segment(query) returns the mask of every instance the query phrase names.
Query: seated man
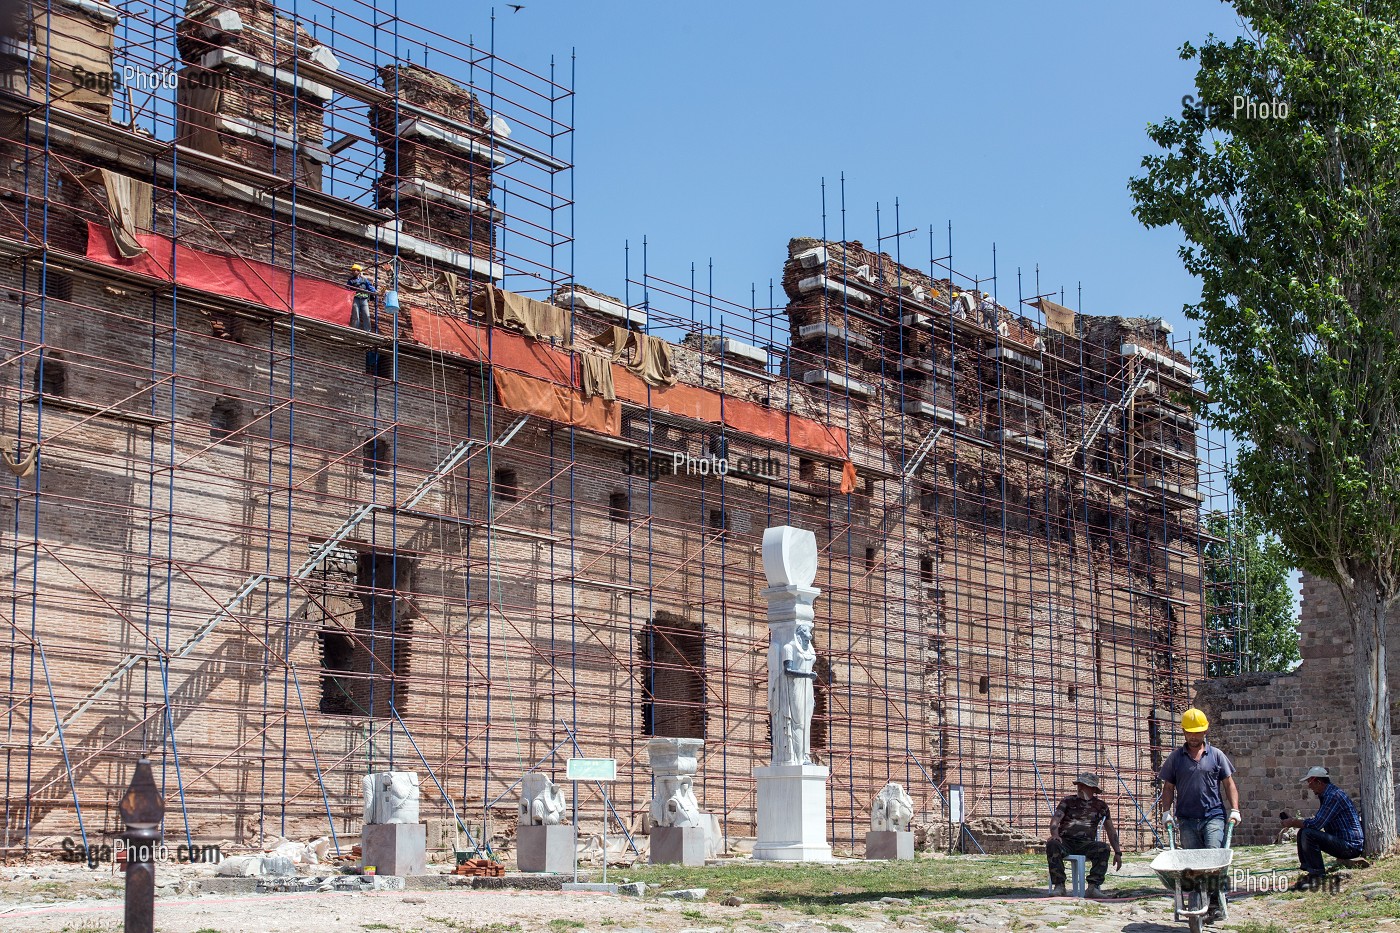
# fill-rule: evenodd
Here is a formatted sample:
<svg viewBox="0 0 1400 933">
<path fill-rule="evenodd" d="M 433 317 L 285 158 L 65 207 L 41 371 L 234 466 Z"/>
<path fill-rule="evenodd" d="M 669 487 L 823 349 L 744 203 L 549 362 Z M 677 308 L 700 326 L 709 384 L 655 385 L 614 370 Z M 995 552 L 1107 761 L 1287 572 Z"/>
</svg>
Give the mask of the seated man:
<svg viewBox="0 0 1400 933">
<path fill-rule="evenodd" d="M 1101 889 L 1107 873 L 1110 845 L 1097 841 L 1098 829 L 1102 825 L 1112 848 L 1115 868 L 1122 868 L 1121 848 L 1108 805 L 1096 797 L 1101 789 L 1097 775 L 1083 772 L 1076 780 L 1076 794 L 1064 798 L 1053 813 L 1046 850 L 1054 896 L 1065 896 L 1064 855 L 1085 855 L 1089 863 L 1086 895 L 1091 898 L 1105 897 Z"/>
<path fill-rule="evenodd" d="M 1322 852 L 1343 860 L 1358 859 L 1364 848 L 1364 833 L 1359 815 L 1349 796 L 1330 781 L 1330 775 L 1326 768 L 1317 766 L 1310 769 L 1302 780 L 1319 799 L 1318 812 L 1310 819 L 1284 819 L 1283 828 L 1298 828 L 1297 849 L 1300 866 L 1307 873 L 1294 887 L 1304 890 L 1319 886 L 1325 874 Z"/>
</svg>

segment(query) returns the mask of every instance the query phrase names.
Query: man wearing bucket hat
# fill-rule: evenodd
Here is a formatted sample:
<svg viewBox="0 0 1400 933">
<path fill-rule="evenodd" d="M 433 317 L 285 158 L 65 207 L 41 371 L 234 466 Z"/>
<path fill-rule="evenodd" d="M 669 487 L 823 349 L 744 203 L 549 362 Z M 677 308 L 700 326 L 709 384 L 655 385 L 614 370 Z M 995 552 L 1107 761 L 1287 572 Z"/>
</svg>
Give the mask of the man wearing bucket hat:
<svg viewBox="0 0 1400 933">
<path fill-rule="evenodd" d="M 1110 849 L 1114 856 L 1114 868 L 1121 868 L 1122 859 L 1121 847 L 1108 805 L 1097 796 L 1101 790 L 1098 776 L 1087 772 L 1079 775 L 1075 782 L 1077 792 L 1063 799 L 1053 813 L 1046 851 L 1053 891 L 1056 896 L 1065 896 L 1064 856 L 1069 855 L 1084 855 L 1090 863 L 1087 879 L 1086 895 L 1090 898 L 1100 898 L 1105 896 L 1101 889 L 1107 873 Z M 1101 824 L 1108 839 L 1108 844 L 1096 840 Z"/>
<path fill-rule="evenodd" d="M 1164 825 L 1177 827 L 1179 844 L 1185 849 L 1224 848 L 1226 822 L 1238 823 L 1241 818 L 1238 806 L 1238 789 L 1233 778 L 1234 768 L 1225 754 L 1207 742 L 1205 734 L 1209 727 L 1208 719 L 1200 709 L 1189 708 L 1182 715 L 1181 726 L 1185 735 L 1184 744 L 1173 751 L 1157 775 L 1162 782 L 1161 812 Z M 1209 893 L 1210 909 L 1205 918 L 1209 924 L 1223 918 L 1220 890 L 1213 886 Z"/>
<path fill-rule="evenodd" d="M 1325 875 L 1322 853 L 1327 853 L 1345 862 L 1360 857 L 1364 848 L 1364 832 L 1358 812 L 1347 794 L 1331 782 L 1328 769 L 1314 765 L 1301 780 L 1319 799 L 1318 812 L 1309 819 L 1283 819 L 1282 827 L 1298 829 L 1297 848 L 1300 866 L 1307 873 L 1295 886 L 1300 889 L 1317 888 Z"/>
</svg>

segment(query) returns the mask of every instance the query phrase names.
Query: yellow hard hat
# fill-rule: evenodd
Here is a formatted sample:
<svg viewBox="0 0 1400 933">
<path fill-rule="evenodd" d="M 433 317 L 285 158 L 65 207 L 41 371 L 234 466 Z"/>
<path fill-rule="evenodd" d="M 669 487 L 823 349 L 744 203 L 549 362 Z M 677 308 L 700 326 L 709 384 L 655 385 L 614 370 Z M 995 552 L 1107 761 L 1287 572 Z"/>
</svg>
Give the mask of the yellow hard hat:
<svg viewBox="0 0 1400 933">
<path fill-rule="evenodd" d="M 351 271 L 358 272 L 363 271 L 363 266 L 357 263 L 351 265 Z"/>
<path fill-rule="evenodd" d="M 1209 727 L 1209 722 L 1204 712 L 1194 707 L 1188 709 L 1182 714 L 1181 727 L 1185 732 L 1192 733 L 1206 732 Z"/>
</svg>

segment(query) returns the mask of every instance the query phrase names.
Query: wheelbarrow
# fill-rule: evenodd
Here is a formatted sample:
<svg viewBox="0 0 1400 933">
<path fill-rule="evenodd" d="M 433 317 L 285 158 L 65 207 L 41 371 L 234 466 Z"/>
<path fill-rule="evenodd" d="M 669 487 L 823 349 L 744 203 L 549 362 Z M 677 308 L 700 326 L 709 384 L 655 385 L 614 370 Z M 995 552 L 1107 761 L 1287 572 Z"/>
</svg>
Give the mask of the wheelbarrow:
<svg viewBox="0 0 1400 933">
<path fill-rule="evenodd" d="M 1150 866 L 1166 887 L 1174 892 L 1174 921 L 1187 921 L 1191 933 L 1203 933 L 1204 918 L 1209 909 L 1208 889 L 1217 888 L 1222 891 L 1221 904 L 1222 912 L 1227 912 L 1226 899 L 1223 894 L 1232 857 L 1231 842 L 1234 826 L 1227 823 L 1224 849 L 1179 849 L 1175 847 L 1174 828 L 1170 823 L 1167 828 L 1170 848 L 1157 856 Z"/>
</svg>

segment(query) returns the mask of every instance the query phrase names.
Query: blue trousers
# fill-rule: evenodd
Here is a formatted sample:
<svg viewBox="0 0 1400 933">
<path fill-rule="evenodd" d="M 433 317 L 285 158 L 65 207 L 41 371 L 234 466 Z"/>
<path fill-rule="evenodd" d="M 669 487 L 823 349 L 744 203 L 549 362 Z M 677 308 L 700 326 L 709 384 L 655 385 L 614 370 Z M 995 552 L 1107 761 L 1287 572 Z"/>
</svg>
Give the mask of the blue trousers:
<svg viewBox="0 0 1400 933">
<path fill-rule="evenodd" d="M 1180 846 L 1185 849 L 1224 848 L 1225 836 L 1225 821 L 1222 817 L 1211 819 L 1177 819 Z M 1227 877 L 1205 879 L 1210 904 L 1218 906 L 1227 883 Z M 1188 886 L 1183 884 L 1183 890 Z"/>
</svg>

